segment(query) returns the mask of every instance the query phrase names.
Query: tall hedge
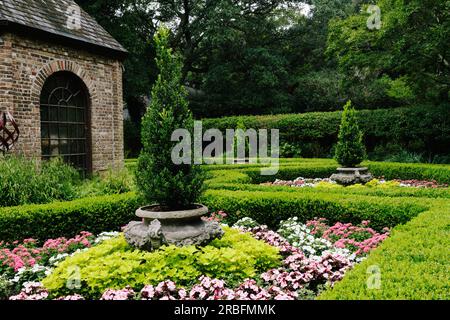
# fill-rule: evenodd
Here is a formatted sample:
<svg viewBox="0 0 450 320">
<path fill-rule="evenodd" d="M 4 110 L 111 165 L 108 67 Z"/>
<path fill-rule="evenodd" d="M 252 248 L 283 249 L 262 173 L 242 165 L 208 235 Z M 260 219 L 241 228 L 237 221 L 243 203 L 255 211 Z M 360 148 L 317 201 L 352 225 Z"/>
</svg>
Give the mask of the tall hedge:
<svg viewBox="0 0 450 320">
<path fill-rule="evenodd" d="M 438 154 L 450 155 L 450 106 L 419 106 L 390 109 L 368 110 L 360 110 L 357 115 L 359 125 L 364 134 L 364 140 L 368 153 L 372 152 L 379 147 L 397 147 L 405 149 L 411 152 L 422 153 L 428 157 Z M 312 113 L 259 116 L 240 116 L 209 119 L 204 119 L 203 124 L 204 130 L 215 128 L 223 130 L 236 127 L 238 121 L 242 121 L 246 128 L 263 129 L 276 128 L 280 130 L 280 144 L 287 143 L 300 145 L 303 157 L 324 157 L 333 155 L 332 148 L 336 144 L 342 112 L 314 112 Z"/>
</svg>

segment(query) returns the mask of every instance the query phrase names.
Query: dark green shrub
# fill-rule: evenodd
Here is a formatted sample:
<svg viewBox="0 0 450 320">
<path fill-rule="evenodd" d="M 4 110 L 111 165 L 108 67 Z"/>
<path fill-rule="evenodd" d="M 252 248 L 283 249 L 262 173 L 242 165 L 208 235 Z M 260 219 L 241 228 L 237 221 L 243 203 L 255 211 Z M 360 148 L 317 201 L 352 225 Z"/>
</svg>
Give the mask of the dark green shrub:
<svg viewBox="0 0 450 320">
<path fill-rule="evenodd" d="M 249 234 L 245 234 L 235 229 L 225 228 L 224 238 L 215 240 L 205 247 L 188 246 L 182 247 L 169 246 L 153 252 L 146 252 L 135 250 L 127 244 L 123 237 L 108 240 L 97 246 L 67 259 L 60 263 L 51 275 L 44 279 L 43 283 L 50 291 L 52 295 L 59 296 L 74 293 L 65 286 L 70 276 L 67 271 L 68 267 L 75 265 L 79 267 L 83 289 L 79 292 L 85 297 L 99 298 L 107 288 L 121 289 L 128 285 L 138 292 L 147 284 L 155 285 L 169 279 L 176 282 L 180 286 L 189 286 L 194 284 L 201 275 L 227 280 L 228 285 L 232 286 L 247 278 L 254 277 L 258 274 L 280 265 L 281 259 L 278 249 L 255 239 Z"/>
<path fill-rule="evenodd" d="M 69 200 L 76 197 L 77 184 L 81 181 L 78 173 L 75 169 L 64 163 L 59 159 L 54 159 L 50 161 L 46 161 L 39 165 L 36 161 L 14 156 L 0 157 L 0 206 L 15 206 L 25 204 L 38 204 L 61 200 Z"/>
<path fill-rule="evenodd" d="M 181 83 L 181 61 L 174 55 L 169 47 L 169 30 L 162 28 L 155 36 L 157 56 L 156 60 L 160 73 L 152 91 L 152 101 L 142 121 L 142 140 L 143 148 L 138 160 L 138 165 L 136 175 L 138 188 L 142 195 L 148 203 L 157 203 L 162 206 L 177 210 L 186 208 L 195 203 L 202 190 L 203 178 L 200 167 L 192 164 L 192 154 L 189 164 L 175 164 L 172 160 L 172 151 L 177 142 L 171 142 L 173 132 L 177 129 L 185 129 L 192 133 L 193 127 L 193 119 L 188 107 L 186 92 Z"/>
<path fill-rule="evenodd" d="M 432 163 L 435 164 L 450 164 L 450 155 L 438 155 L 434 156 Z"/>
<path fill-rule="evenodd" d="M 345 167 L 354 167 L 360 164 L 364 160 L 365 154 L 365 147 L 362 140 L 363 136 L 357 122 L 356 112 L 349 101 L 344 107 L 344 111 L 342 115 L 341 123 L 338 136 L 338 142 L 336 146 L 335 157 L 336 161 L 341 165 Z"/>
<path fill-rule="evenodd" d="M 386 157 L 385 161 L 391 162 L 410 163 L 420 163 L 424 162 L 423 156 L 420 154 L 410 152 L 403 150 L 399 152 L 400 153 L 389 155 L 391 156 Z"/>
<path fill-rule="evenodd" d="M 249 138 L 245 136 L 247 129 L 242 119 L 238 121 L 237 126 L 235 129 L 235 133 L 233 145 L 234 149 L 234 158 L 237 159 L 249 158 L 250 156 L 250 143 Z M 241 148 L 244 152 L 244 157 L 241 157 L 240 155 L 241 151 L 242 153 Z M 240 134 L 240 131 L 242 131 L 243 134 Z"/>
<path fill-rule="evenodd" d="M 141 140 L 140 125 L 135 123 L 132 120 L 128 119 L 124 121 L 123 133 L 124 135 L 124 148 L 125 158 L 137 157 L 142 147 Z"/>
<path fill-rule="evenodd" d="M 61 237 L 61 236 L 72 237 L 78 234 L 82 231 L 89 231 L 95 234 L 110 230 L 120 230 L 120 227 L 125 225 L 134 218 L 134 211 L 144 203 L 133 193 L 125 193 L 127 194 L 94 197 L 64 202 L 56 202 L 47 204 L 0 208 L 0 240 L 11 241 L 29 238 L 45 239 Z"/>
<path fill-rule="evenodd" d="M 286 142 L 280 146 L 280 156 L 286 158 L 297 158 L 301 156 L 302 152 L 302 148 L 301 146 L 297 144 L 293 144 Z"/>
</svg>

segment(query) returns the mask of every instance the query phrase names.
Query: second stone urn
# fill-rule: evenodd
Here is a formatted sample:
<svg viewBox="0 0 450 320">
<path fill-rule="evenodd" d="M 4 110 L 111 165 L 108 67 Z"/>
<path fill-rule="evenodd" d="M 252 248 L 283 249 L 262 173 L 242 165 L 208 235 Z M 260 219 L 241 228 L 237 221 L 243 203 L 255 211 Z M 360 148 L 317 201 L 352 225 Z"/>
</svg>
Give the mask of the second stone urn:
<svg viewBox="0 0 450 320">
<path fill-rule="evenodd" d="M 333 180 L 342 185 L 347 186 L 360 183 L 364 184 L 372 180 L 373 178 L 372 174 L 369 172 L 367 167 L 356 167 L 354 168 L 338 168 L 336 173 L 331 176 L 330 179 Z"/>
<path fill-rule="evenodd" d="M 139 208 L 136 212 L 136 216 L 142 219 L 142 221 L 132 221 L 124 228 L 124 234 L 127 242 L 131 245 L 137 248 L 148 251 L 156 250 L 163 245 L 185 246 L 190 245 L 205 245 L 217 238 L 221 238 L 224 233 L 218 222 L 212 221 L 205 221 L 201 218 L 208 213 L 208 208 L 200 204 L 195 204 L 193 208 L 189 210 L 171 211 L 162 211 L 160 206 L 156 205 Z"/>
</svg>

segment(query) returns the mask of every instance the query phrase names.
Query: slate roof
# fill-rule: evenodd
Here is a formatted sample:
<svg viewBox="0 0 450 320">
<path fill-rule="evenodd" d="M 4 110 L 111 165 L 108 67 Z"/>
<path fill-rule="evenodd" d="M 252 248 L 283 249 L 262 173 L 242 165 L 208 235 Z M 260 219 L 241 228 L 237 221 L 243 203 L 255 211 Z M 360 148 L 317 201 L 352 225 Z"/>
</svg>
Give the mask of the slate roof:
<svg viewBox="0 0 450 320">
<path fill-rule="evenodd" d="M 4 28 L 4 26 L 13 26 L 36 30 L 62 38 L 91 46 L 98 47 L 121 54 L 125 54 L 126 50 L 105 30 L 89 15 L 81 9 L 81 28 L 77 30 L 72 28 L 68 28 L 67 23 L 70 12 L 69 8 L 77 4 L 72 0 L 0 0 L 0 28 Z"/>
</svg>

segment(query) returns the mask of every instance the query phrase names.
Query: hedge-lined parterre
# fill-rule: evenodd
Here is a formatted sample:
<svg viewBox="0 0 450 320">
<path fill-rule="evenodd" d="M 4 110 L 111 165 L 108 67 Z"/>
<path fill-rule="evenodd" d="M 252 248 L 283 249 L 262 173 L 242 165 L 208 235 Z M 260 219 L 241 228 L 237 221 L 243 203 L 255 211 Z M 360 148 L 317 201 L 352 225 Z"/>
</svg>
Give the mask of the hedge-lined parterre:
<svg viewBox="0 0 450 320">
<path fill-rule="evenodd" d="M 378 248 L 371 253 L 368 258 L 345 276 L 342 281 L 338 283 L 331 289 L 324 292 L 319 298 L 323 300 L 330 299 L 340 299 L 347 300 L 364 299 L 425 300 L 435 299 L 446 300 L 450 299 L 450 268 L 449 264 L 450 258 L 449 248 L 450 244 L 449 230 L 450 216 L 450 205 L 448 201 L 437 201 L 432 209 L 421 214 L 406 224 L 396 227 L 389 238 Z M 368 281 L 374 285 L 367 286 Z"/>
<path fill-rule="evenodd" d="M 270 177 L 261 177 L 259 165 L 215 165 L 205 166 L 209 180 L 207 182 L 208 188 L 201 201 L 212 210 L 226 210 L 231 222 L 248 215 L 259 222 L 274 227 L 281 221 L 294 216 L 303 221 L 317 217 L 323 217 L 331 221 L 359 223 L 364 220 L 370 220 L 373 228 L 393 227 L 392 237 L 372 253 L 364 263 L 348 273 L 343 281 L 321 295 L 320 299 L 383 299 L 394 298 L 417 299 L 448 299 L 448 245 L 448 226 L 450 222 L 450 188 L 428 189 L 393 187 L 383 188 L 357 187 L 335 188 L 295 188 L 283 186 L 265 186 L 258 183 L 278 179 L 292 179 L 299 176 L 310 177 L 326 177 L 338 167 L 332 159 L 281 159 L 279 175 Z M 0 239 L 9 241 L 31 237 L 44 239 L 61 236 L 72 236 L 84 230 L 96 233 L 106 230 L 117 230 L 133 217 L 135 209 L 143 203 L 134 192 L 120 195 L 97 197 L 66 202 L 5 208 L 0 208 Z M 441 183 L 449 183 L 450 166 L 441 165 L 409 164 L 366 162 L 376 176 L 405 179 L 434 179 Z M 368 290 L 367 285 L 367 266 L 378 265 L 382 277 L 381 290 Z"/>
</svg>

